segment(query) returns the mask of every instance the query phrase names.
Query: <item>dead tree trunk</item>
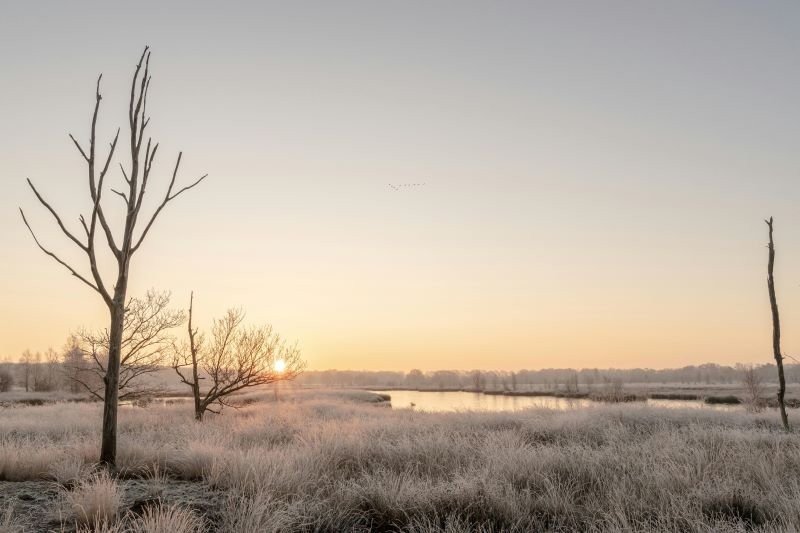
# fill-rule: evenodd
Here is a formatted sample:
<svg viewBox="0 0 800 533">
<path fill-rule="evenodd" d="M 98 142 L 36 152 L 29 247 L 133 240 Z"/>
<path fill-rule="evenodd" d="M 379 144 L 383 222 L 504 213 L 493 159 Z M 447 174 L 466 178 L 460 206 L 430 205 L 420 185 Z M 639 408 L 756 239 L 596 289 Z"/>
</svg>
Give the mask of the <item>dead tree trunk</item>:
<svg viewBox="0 0 800 533">
<path fill-rule="evenodd" d="M 112 307 L 110 311 L 111 315 L 111 323 L 109 333 L 109 345 L 107 371 L 104 379 L 105 389 L 100 462 L 109 465 L 115 465 L 117 442 L 117 420 L 119 389 L 119 377 L 121 342 L 123 330 L 124 316 L 125 286 L 116 288 Z"/>
<path fill-rule="evenodd" d="M 147 98 L 151 78 L 149 72 L 150 49 L 146 47 L 135 69 L 131 87 L 128 114 L 130 133 L 130 166 L 128 171 L 120 164 L 122 179 L 119 189 L 107 187 L 123 200 L 125 217 L 122 230 L 113 231 L 101 201 L 106 176 L 119 138 L 120 129 L 110 144 L 108 155 L 100 160 L 96 156 L 96 126 L 101 100 L 100 87 L 101 75 L 97 81 L 95 105 L 91 123 L 88 151 L 70 134 L 71 139 L 88 166 L 88 188 L 92 207 L 89 217 L 79 216 L 84 236 L 78 237 L 65 225 L 57 212 L 43 197 L 29 179 L 28 183 L 37 199 L 52 216 L 63 234 L 87 256 L 90 275 L 84 275 L 40 242 L 20 208 L 22 218 L 38 247 L 72 274 L 99 294 L 109 310 L 110 318 L 108 356 L 108 364 L 104 378 L 105 388 L 102 437 L 100 461 L 111 469 L 115 468 L 118 405 L 122 338 L 125 319 L 129 269 L 132 257 L 140 247 L 161 212 L 167 204 L 202 181 L 206 175 L 176 191 L 174 187 L 181 159 L 179 152 L 166 193 L 148 218 L 139 219 L 153 163 L 159 145 L 148 136 L 148 143 L 143 143 L 149 120 L 147 113 Z M 117 266 L 113 290 L 109 289 L 99 269 L 96 244 L 98 239 L 106 242 Z"/>
<path fill-rule="evenodd" d="M 190 345 L 190 351 L 192 371 L 192 375 L 193 379 L 191 385 L 194 403 L 195 416 L 195 420 L 202 421 L 205 408 L 201 402 L 201 395 L 200 391 L 197 354 L 198 350 L 198 345 L 196 337 L 198 331 L 193 328 L 192 322 L 193 314 L 193 291 L 190 296 L 190 300 L 188 324 L 188 329 Z"/>
<path fill-rule="evenodd" d="M 788 432 L 790 429 L 785 404 L 785 393 L 786 389 L 783 362 L 783 356 L 781 351 L 780 340 L 781 335 L 779 314 L 776 296 L 773 272 L 775 257 L 775 251 L 773 237 L 773 219 L 771 216 L 766 222 L 768 226 L 769 238 L 768 251 L 769 249 L 768 264 L 768 289 L 771 308 L 773 328 L 773 353 L 776 363 L 778 371 L 779 389 L 777 395 L 781 418 L 784 427 Z"/>
</svg>

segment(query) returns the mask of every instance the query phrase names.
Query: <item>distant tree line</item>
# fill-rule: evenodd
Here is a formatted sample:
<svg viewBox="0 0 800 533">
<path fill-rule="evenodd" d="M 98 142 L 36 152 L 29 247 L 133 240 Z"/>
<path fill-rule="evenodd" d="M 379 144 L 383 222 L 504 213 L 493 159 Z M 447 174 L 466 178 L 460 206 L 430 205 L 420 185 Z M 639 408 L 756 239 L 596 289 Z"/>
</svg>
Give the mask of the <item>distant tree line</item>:
<svg viewBox="0 0 800 533">
<path fill-rule="evenodd" d="M 281 346 L 277 355 L 264 358 L 270 365 L 275 358 L 291 363 L 288 369 L 299 387 L 403 388 L 443 390 L 456 389 L 505 390 L 511 391 L 533 389 L 575 391 L 621 383 L 669 383 L 689 385 L 718 384 L 741 385 L 747 372 L 761 383 L 775 382 L 775 364 L 729 366 L 713 364 L 694 365 L 670 369 L 553 369 L 506 371 L 475 370 L 469 371 L 444 370 L 424 372 L 416 369 L 406 372 L 396 371 L 307 370 L 300 375 L 295 365 L 296 353 L 291 347 Z M 102 344 L 91 342 L 92 338 L 85 331 L 69 337 L 62 349 L 35 353 L 27 350 L 14 362 L 0 364 L 0 393 L 12 390 L 42 392 L 59 390 L 74 393 L 86 393 L 97 398 L 103 398 L 98 392 L 102 387 L 102 369 L 106 357 Z M 122 366 L 122 375 L 131 377 L 120 390 L 120 397 L 128 401 L 157 395 L 181 387 L 172 370 L 178 364 L 169 358 L 177 357 L 170 337 L 162 336 L 165 331 L 159 330 L 158 342 L 152 336 L 153 344 L 146 358 L 129 357 L 129 367 Z M 800 364 L 784 365 L 787 383 L 800 383 Z M 271 342 L 264 345 L 274 349 L 279 345 Z M 187 347 L 180 354 L 185 360 Z M 201 376 L 207 376 L 208 372 L 202 369 Z M 154 298 L 152 294 L 142 301 Z M 133 355 L 145 353 L 140 350 Z"/>
<path fill-rule="evenodd" d="M 341 370 L 307 371 L 296 379 L 297 384 L 303 386 L 435 389 L 523 390 L 533 388 L 551 390 L 573 390 L 603 386 L 610 383 L 672 383 L 701 385 L 706 384 L 741 384 L 743 374 L 750 366 L 740 365 L 729 366 L 710 363 L 670 369 L 651 369 L 645 368 L 623 369 L 552 369 L 508 371 L 495 371 L 479 370 L 465 371 L 445 370 L 425 372 L 415 369 L 408 372 L 396 371 L 361 371 Z M 775 364 L 765 364 L 753 367 L 753 372 L 764 382 L 774 381 Z M 787 383 L 800 383 L 800 364 L 785 365 Z"/>
</svg>

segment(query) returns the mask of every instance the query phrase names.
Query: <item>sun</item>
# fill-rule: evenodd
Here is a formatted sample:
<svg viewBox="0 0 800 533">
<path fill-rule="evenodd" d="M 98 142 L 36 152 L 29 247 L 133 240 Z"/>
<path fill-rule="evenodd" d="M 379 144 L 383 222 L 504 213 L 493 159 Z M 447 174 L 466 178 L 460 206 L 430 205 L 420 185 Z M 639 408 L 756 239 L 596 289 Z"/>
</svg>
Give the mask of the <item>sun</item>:
<svg viewBox="0 0 800 533">
<path fill-rule="evenodd" d="M 274 370 L 279 373 L 283 373 L 286 368 L 286 363 L 283 359 L 279 359 L 275 361 L 274 366 Z"/>
</svg>

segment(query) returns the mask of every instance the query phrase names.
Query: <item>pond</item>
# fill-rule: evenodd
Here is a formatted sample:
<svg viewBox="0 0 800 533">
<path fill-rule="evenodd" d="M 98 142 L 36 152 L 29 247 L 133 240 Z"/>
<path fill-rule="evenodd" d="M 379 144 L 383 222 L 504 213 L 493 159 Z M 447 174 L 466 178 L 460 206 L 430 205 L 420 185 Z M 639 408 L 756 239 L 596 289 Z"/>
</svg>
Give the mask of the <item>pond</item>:
<svg viewBox="0 0 800 533">
<path fill-rule="evenodd" d="M 390 395 L 392 407 L 398 409 L 412 409 L 433 412 L 472 411 L 514 411 L 529 408 L 542 408 L 564 410 L 580 408 L 602 403 L 585 399 L 562 398 L 546 396 L 516 396 L 494 395 L 470 392 L 444 392 L 428 391 L 376 390 L 372 392 Z M 710 405 L 698 400 L 660 400 L 650 399 L 643 402 L 633 402 L 637 405 L 645 404 L 650 406 L 662 408 L 687 408 L 721 410 L 738 410 L 743 408 L 737 405 Z"/>
</svg>

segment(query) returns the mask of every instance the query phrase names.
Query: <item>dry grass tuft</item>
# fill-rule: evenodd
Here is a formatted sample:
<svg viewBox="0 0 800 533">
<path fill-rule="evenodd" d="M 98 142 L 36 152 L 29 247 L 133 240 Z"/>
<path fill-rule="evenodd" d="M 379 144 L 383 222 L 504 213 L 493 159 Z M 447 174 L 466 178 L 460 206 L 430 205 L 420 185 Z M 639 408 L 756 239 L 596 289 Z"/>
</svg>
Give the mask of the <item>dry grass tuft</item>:
<svg viewBox="0 0 800 533">
<path fill-rule="evenodd" d="M 48 468 L 48 473 L 50 478 L 62 487 L 70 488 L 75 486 L 89 475 L 92 469 L 92 465 L 85 464 L 82 457 L 68 456 L 64 456 L 62 459 L 52 464 Z"/>
<path fill-rule="evenodd" d="M 126 533 L 200 533 L 203 529 L 203 521 L 192 511 L 175 506 L 158 505 L 146 508 L 139 518 L 128 515 Z"/>
<path fill-rule="evenodd" d="M 24 533 L 25 528 L 19 517 L 15 515 L 13 506 L 9 505 L 2 513 L 0 517 L 0 533 Z"/>
<path fill-rule="evenodd" d="M 118 518 L 122 501 L 122 491 L 115 480 L 108 475 L 104 470 L 78 482 L 73 490 L 64 492 L 64 498 L 75 522 L 79 524 L 97 526 L 101 524 L 113 524 Z"/>
</svg>

